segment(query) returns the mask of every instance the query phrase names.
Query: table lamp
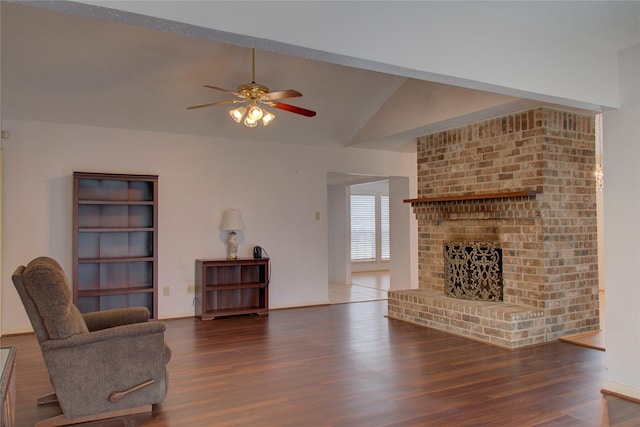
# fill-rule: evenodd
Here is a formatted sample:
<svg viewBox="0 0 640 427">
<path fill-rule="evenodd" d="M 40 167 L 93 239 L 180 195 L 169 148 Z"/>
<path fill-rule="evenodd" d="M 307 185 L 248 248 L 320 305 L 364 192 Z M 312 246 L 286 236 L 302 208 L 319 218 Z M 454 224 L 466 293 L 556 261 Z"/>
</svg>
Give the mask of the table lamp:
<svg viewBox="0 0 640 427">
<path fill-rule="evenodd" d="M 222 222 L 220 228 L 224 231 L 229 231 L 229 234 L 227 242 L 227 259 L 237 259 L 237 255 L 238 243 L 236 235 L 236 231 L 243 230 L 244 226 L 243 220 L 240 211 L 236 209 L 229 209 L 224 211 Z"/>
</svg>

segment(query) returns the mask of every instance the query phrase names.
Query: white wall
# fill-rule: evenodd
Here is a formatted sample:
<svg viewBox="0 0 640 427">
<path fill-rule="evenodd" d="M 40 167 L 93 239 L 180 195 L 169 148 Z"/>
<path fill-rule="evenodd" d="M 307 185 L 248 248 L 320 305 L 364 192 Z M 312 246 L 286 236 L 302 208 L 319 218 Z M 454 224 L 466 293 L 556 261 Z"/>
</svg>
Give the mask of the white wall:
<svg viewBox="0 0 640 427">
<path fill-rule="evenodd" d="M 640 45 L 620 52 L 620 90 L 622 107 L 617 111 L 603 113 L 605 186 L 604 195 L 605 252 L 606 308 L 606 357 L 607 371 L 603 389 L 640 399 L 640 262 L 640 170 L 638 166 L 640 159 Z"/>
<path fill-rule="evenodd" d="M 329 240 L 328 245 L 329 267 L 329 280 L 331 283 L 344 284 L 351 284 L 350 240 L 350 225 L 349 187 L 345 184 L 328 185 L 328 202 Z"/>
<path fill-rule="evenodd" d="M 411 186 L 410 178 L 400 177 L 393 177 L 389 179 L 390 208 L 390 251 L 391 255 L 390 272 L 390 290 L 396 290 L 418 288 L 418 246 L 417 235 L 418 223 L 412 208 L 410 204 L 403 202 L 417 194 L 417 188 Z"/>
<path fill-rule="evenodd" d="M 259 143 L 247 141 L 232 141 L 183 135 L 6 120 L 3 126 L 11 131 L 11 138 L 3 142 L 3 234 L 2 317 L 4 334 L 31 330 L 10 278 L 14 268 L 40 255 L 49 255 L 59 260 L 70 276 L 72 268 L 72 171 L 159 174 L 159 287 L 170 286 L 170 297 L 159 296 L 159 317 L 166 318 L 193 315 L 193 296 L 186 293 L 188 285 L 194 284 L 195 258 L 226 257 L 226 235 L 218 230 L 223 210 L 229 208 L 241 209 L 246 229 L 239 233 L 239 256 L 249 256 L 254 245 L 264 246 L 272 260 L 272 280 L 270 288 L 270 304 L 272 308 L 328 303 L 328 284 L 327 171 L 394 176 L 408 176 L 415 181 L 416 155 L 361 149 L 319 148 L 302 145 Z"/>
</svg>

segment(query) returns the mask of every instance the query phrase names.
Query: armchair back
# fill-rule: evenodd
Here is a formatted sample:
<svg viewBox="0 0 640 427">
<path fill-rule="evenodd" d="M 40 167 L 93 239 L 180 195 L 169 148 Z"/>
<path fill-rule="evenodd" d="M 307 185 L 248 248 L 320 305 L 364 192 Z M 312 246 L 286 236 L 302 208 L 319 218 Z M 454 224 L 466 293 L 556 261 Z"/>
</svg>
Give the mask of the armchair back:
<svg viewBox="0 0 640 427">
<path fill-rule="evenodd" d="M 12 278 L 24 305 L 39 342 L 49 339 L 63 339 L 78 334 L 89 332 L 82 315 L 72 301 L 72 294 L 65 274 L 58 262 L 48 257 L 38 257 L 32 261 L 25 267 L 16 271 Z"/>
</svg>

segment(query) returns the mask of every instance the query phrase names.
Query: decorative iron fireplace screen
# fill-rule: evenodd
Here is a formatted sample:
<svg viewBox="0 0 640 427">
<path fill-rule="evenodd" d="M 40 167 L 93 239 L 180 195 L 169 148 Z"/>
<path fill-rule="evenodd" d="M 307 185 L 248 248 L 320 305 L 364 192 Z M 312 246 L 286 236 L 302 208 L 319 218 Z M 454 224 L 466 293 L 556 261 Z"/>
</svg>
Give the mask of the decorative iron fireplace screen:
<svg viewBox="0 0 640 427">
<path fill-rule="evenodd" d="M 452 297 L 472 300 L 493 301 L 503 301 L 502 260 L 502 250 L 495 242 L 479 242 L 451 241 L 444 243 L 445 273 L 445 294 Z"/>
</svg>

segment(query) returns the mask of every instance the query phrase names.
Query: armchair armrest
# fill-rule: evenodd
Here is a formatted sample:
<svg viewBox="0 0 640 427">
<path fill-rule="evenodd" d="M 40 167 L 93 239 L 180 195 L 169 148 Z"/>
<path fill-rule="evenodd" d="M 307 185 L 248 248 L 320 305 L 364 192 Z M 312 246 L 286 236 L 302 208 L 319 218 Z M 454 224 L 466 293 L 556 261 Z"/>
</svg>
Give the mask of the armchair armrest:
<svg viewBox="0 0 640 427">
<path fill-rule="evenodd" d="M 64 349 L 73 349 L 98 343 L 107 343 L 111 340 L 134 340 L 147 335 L 158 334 L 163 334 L 165 330 L 165 325 L 160 322 L 147 322 L 143 323 L 137 323 L 119 326 L 95 331 L 84 334 L 79 334 L 63 339 L 42 341 L 41 345 L 43 352 Z"/>
<path fill-rule="evenodd" d="M 149 320 L 150 314 L 148 309 L 144 307 L 133 307 L 129 308 L 115 309 L 82 314 L 89 331 L 96 331 L 123 325 L 146 322 Z"/>
</svg>

